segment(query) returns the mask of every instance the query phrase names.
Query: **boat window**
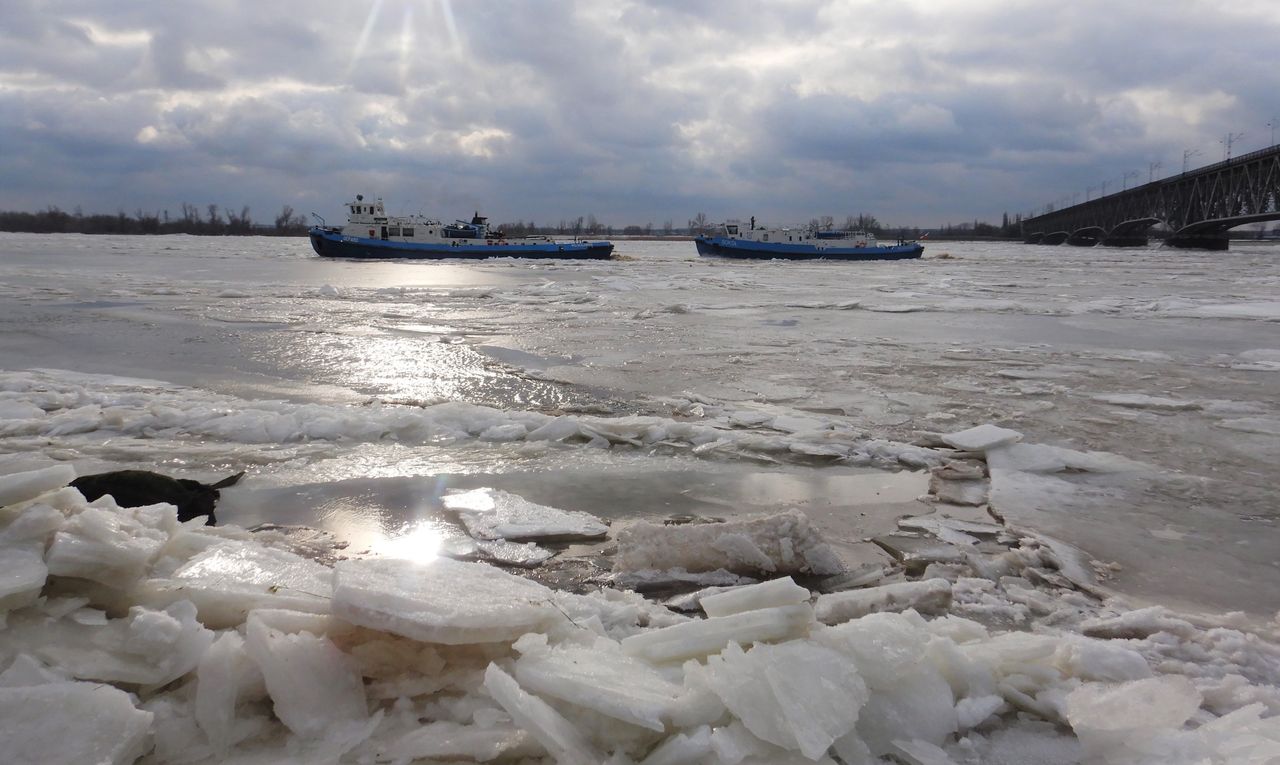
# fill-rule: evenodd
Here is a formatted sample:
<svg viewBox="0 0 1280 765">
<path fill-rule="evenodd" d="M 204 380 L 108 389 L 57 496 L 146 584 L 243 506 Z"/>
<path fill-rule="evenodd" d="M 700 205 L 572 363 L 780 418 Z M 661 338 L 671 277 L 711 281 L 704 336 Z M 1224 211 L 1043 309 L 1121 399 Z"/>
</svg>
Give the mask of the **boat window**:
<svg viewBox="0 0 1280 765">
<path fill-rule="evenodd" d="M 727 232 L 731 235 L 738 235 L 738 226 L 734 225 L 729 225 L 731 226 L 727 226 Z"/>
<path fill-rule="evenodd" d="M 414 228 L 410 227 L 406 227 L 402 229 L 402 235 L 405 237 L 414 237 Z"/>
<path fill-rule="evenodd" d="M 397 236 L 395 237 L 401 236 L 401 228 L 392 226 L 388 228 L 388 235 L 391 236 Z"/>
<path fill-rule="evenodd" d="M 769 241 L 769 235 L 765 233 L 762 237 L 762 241 L 766 241 L 765 242 Z"/>
</svg>

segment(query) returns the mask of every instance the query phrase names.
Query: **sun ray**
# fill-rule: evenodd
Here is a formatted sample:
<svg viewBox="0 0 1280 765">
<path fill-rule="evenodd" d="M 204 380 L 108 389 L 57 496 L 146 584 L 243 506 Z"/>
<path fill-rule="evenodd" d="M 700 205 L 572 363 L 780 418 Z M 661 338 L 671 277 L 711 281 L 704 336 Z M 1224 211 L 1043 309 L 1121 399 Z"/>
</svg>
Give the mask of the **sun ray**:
<svg viewBox="0 0 1280 765">
<path fill-rule="evenodd" d="M 405 3 L 400 39 L 399 72 L 401 90 L 408 88 L 411 56 L 413 45 L 413 5 Z"/>
<path fill-rule="evenodd" d="M 446 30 L 448 34 L 454 51 L 456 52 L 461 50 L 461 45 L 451 0 L 440 0 L 441 11 L 444 19 Z"/>
<path fill-rule="evenodd" d="M 379 15 L 383 0 L 374 0 L 359 37 L 353 50 L 351 60 L 348 67 L 347 73 L 348 77 L 354 69 L 357 62 L 363 55 Z"/>
</svg>

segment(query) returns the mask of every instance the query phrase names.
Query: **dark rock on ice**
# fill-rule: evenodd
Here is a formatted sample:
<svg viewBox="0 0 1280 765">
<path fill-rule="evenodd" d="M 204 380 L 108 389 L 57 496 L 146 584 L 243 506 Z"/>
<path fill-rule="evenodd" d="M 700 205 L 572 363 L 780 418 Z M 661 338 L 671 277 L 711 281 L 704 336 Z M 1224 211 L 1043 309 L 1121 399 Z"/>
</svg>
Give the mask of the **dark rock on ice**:
<svg viewBox="0 0 1280 765">
<path fill-rule="evenodd" d="M 179 520 L 184 522 L 200 516 L 207 516 L 206 525 L 216 525 L 215 506 L 220 496 L 219 490 L 236 484 L 245 473 L 239 473 L 212 484 L 206 484 L 190 479 L 177 479 L 157 473 L 141 470 L 122 470 L 79 477 L 70 483 L 90 502 L 109 494 L 120 507 L 138 507 L 160 503 L 168 503 L 177 506 Z"/>
</svg>

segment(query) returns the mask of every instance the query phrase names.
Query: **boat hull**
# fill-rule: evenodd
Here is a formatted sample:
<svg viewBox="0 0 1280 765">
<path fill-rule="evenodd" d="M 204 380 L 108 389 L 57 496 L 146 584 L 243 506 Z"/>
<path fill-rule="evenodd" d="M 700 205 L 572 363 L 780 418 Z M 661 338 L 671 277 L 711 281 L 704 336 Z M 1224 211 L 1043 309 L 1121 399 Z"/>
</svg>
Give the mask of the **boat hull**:
<svg viewBox="0 0 1280 765">
<path fill-rule="evenodd" d="M 825 260 L 860 261 L 913 259 L 921 257 L 924 247 L 918 243 L 912 243 L 888 246 L 862 247 L 842 247 L 830 246 L 819 248 L 809 244 L 770 243 L 720 237 L 703 237 L 695 239 L 699 255 L 746 259 Z"/>
<path fill-rule="evenodd" d="M 453 243 L 422 243 L 385 241 L 380 239 L 345 236 L 339 232 L 314 227 L 308 232 L 313 249 L 319 256 L 355 259 L 415 259 L 438 260 L 452 259 L 473 260 L 510 257 L 518 258 L 603 260 L 611 258 L 614 247 L 610 242 L 482 243 L 461 242 Z"/>
</svg>

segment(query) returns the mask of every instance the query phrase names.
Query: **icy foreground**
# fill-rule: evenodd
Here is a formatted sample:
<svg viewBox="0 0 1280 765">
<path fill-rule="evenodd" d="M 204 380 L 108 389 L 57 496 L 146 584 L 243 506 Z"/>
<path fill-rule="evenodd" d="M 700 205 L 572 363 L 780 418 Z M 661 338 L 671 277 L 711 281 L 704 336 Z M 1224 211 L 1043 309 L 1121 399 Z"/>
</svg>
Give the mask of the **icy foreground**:
<svg viewBox="0 0 1280 765">
<path fill-rule="evenodd" d="M 1280 756 L 1280 648 L 1242 626 L 1177 616 L 1163 609 L 1116 611 L 1071 588 L 1052 545 L 1025 544 L 983 565 L 931 564 L 923 580 L 818 596 L 784 578 L 704 597 L 705 618 L 681 617 L 626 591 L 563 594 L 484 564 L 447 560 L 347 560 L 332 569 L 269 545 L 238 529 L 178 523 L 171 505 L 120 511 L 108 497 L 90 504 L 66 484 L 70 472 L 55 468 L 0 478 L 0 561 L 0 606 L 0 747 L 9 763 L 377 762 L 750 763 L 895 761 L 924 764 L 997 762 L 1264 763 Z M 1001 619 L 1035 628 L 1034 633 L 993 628 Z"/>
</svg>

